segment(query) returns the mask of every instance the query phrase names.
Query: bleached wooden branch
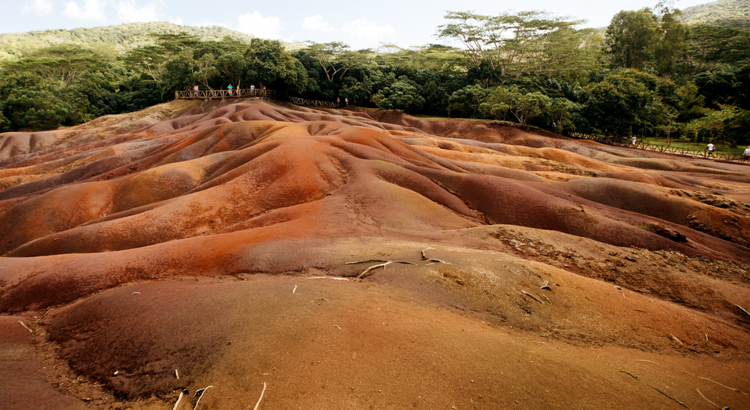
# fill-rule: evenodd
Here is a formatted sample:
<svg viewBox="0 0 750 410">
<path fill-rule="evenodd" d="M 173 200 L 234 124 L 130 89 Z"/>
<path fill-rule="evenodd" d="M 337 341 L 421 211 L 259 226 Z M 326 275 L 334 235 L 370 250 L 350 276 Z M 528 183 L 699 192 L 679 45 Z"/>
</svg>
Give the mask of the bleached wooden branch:
<svg viewBox="0 0 750 410">
<path fill-rule="evenodd" d="M 254 408 L 254 410 L 258 410 L 260 404 L 267 386 L 266 387 L 266 382 L 263 382 L 264 386 L 260 397 Z"/>
<path fill-rule="evenodd" d="M 391 263 L 393 263 L 391 261 L 387 261 L 387 262 L 380 264 L 374 265 L 368 268 L 364 271 L 357 277 L 358 279 L 360 278 L 367 273 L 374 269 L 381 267 L 385 268 L 385 267 Z"/>
</svg>

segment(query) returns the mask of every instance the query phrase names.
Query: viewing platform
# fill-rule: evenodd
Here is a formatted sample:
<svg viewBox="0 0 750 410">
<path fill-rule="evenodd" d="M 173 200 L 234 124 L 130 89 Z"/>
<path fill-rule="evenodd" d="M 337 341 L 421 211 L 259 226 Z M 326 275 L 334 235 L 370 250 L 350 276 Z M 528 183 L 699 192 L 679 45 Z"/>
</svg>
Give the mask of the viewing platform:
<svg viewBox="0 0 750 410">
<path fill-rule="evenodd" d="M 215 99 L 238 98 L 265 97 L 263 98 L 274 98 L 277 94 L 275 90 L 255 89 L 256 90 L 246 89 L 241 89 L 237 90 L 201 90 L 195 91 L 191 90 L 179 91 L 175 91 L 175 99 L 201 99 L 206 100 Z"/>
</svg>

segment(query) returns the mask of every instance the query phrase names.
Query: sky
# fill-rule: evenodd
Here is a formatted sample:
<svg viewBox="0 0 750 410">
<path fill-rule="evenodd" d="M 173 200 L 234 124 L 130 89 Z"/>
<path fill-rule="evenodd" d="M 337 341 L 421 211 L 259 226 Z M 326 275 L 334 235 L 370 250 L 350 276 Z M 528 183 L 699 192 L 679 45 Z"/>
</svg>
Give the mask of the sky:
<svg viewBox="0 0 750 410">
<path fill-rule="evenodd" d="M 447 11 L 473 11 L 480 14 L 495 15 L 508 11 L 545 10 L 556 16 L 564 16 L 587 21 L 579 27 L 605 27 L 619 10 L 634 10 L 655 5 L 658 0 L 622 0 L 615 2 L 588 0 L 569 2 L 550 0 L 526 0 L 522 2 L 503 0 L 431 0 L 424 1 L 402 0 L 347 1 L 281 0 L 262 1 L 246 0 L 0 0 L 3 12 L 0 16 L 0 34 L 55 29 L 67 29 L 113 25 L 134 22 L 162 21 L 191 26 L 222 26 L 259 37 L 294 42 L 313 41 L 318 42 L 341 41 L 348 44 L 354 49 L 377 48 L 384 43 L 396 44 L 401 47 L 422 46 L 431 43 L 450 44 L 435 37 L 437 27 L 446 22 L 443 17 Z M 684 8 L 708 2 L 707 0 L 675 0 L 675 7 Z"/>
</svg>

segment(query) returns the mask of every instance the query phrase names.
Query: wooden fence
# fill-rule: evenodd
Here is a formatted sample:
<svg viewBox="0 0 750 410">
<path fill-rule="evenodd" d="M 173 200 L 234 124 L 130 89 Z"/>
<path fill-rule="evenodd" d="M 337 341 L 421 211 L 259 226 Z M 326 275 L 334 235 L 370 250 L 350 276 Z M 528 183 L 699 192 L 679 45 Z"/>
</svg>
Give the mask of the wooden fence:
<svg viewBox="0 0 750 410">
<path fill-rule="evenodd" d="M 634 145 L 630 140 L 618 140 L 606 137 L 586 135 L 584 134 L 573 134 L 573 138 L 591 140 L 608 145 L 645 150 L 663 153 L 667 153 L 677 155 L 688 156 L 692 158 L 708 158 L 708 153 L 707 149 L 701 150 L 686 148 L 672 147 L 668 145 L 661 145 L 651 144 L 644 142 L 638 142 Z M 739 162 L 743 159 L 742 155 L 725 153 L 714 151 L 711 157 L 722 160 Z"/>
<path fill-rule="evenodd" d="M 289 100 L 293 103 L 299 105 L 317 106 L 324 107 L 334 108 L 339 106 L 342 104 L 335 102 L 324 101 L 318 100 L 311 100 L 305 99 L 298 97 L 289 97 Z"/>
<path fill-rule="evenodd" d="M 206 100 L 213 99 L 238 98 L 263 97 L 268 98 L 272 98 L 276 96 L 276 91 L 272 90 L 258 89 L 253 90 L 249 89 L 242 89 L 238 90 L 221 90 L 175 91 L 175 99 L 202 99 Z"/>
</svg>

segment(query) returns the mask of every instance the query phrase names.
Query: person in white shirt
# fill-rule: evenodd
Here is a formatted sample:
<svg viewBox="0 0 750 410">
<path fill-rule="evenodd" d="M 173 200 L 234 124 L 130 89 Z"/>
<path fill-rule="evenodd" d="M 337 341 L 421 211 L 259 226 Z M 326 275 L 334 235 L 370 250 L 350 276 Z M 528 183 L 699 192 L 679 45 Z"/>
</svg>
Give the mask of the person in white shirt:
<svg viewBox="0 0 750 410">
<path fill-rule="evenodd" d="M 750 146 L 748 146 L 745 150 L 742 155 L 742 162 L 746 162 L 750 157 Z"/>
<path fill-rule="evenodd" d="M 711 143 L 710 142 L 707 146 L 708 152 L 707 158 L 713 156 L 713 153 L 715 149 L 715 146 Z"/>
</svg>

